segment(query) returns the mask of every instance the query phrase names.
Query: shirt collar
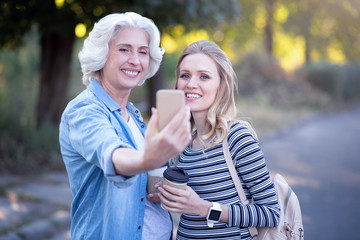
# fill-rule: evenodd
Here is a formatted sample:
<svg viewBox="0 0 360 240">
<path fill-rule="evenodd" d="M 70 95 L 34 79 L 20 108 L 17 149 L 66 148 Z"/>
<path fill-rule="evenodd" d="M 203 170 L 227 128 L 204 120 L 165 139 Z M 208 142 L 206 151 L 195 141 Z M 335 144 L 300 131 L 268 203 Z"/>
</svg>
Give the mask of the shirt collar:
<svg viewBox="0 0 360 240">
<path fill-rule="evenodd" d="M 121 110 L 121 108 L 108 94 L 96 80 L 92 78 L 89 85 L 88 84 L 88 89 L 96 95 L 109 109 L 111 111 Z"/>
<path fill-rule="evenodd" d="M 96 95 L 107 107 L 110 111 L 118 111 L 119 109 L 120 113 L 122 113 L 122 109 L 121 108 L 110 96 L 94 78 L 91 78 L 90 83 L 87 88 Z M 131 103 L 127 101 L 127 107 L 126 105 L 127 110 L 137 117 L 141 119 L 140 111 Z"/>
</svg>

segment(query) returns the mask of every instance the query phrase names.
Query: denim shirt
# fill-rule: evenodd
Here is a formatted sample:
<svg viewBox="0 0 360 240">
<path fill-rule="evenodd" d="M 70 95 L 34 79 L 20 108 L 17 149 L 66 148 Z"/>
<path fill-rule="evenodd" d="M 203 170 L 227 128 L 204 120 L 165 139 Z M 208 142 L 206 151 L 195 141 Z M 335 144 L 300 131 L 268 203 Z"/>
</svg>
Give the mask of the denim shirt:
<svg viewBox="0 0 360 240">
<path fill-rule="evenodd" d="M 112 154 L 115 149 L 122 147 L 136 149 L 135 140 L 125 120 L 121 117 L 122 111 L 120 107 L 105 91 L 96 80 L 92 79 L 88 87 L 67 105 L 61 120 L 59 138 L 62 156 L 68 173 L 71 190 L 74 197 L 71 208 L 71 234 L 72 240 L 85 239 L 107 240 L 116 239 L 141 239 L 145 205 L 147 175 L 144 173 L 129 177 L 117 175 L 112 162 Z M 126 107 L 144 136 L 146 128 L 139 111 L 129 101 Z"/>
</svg>

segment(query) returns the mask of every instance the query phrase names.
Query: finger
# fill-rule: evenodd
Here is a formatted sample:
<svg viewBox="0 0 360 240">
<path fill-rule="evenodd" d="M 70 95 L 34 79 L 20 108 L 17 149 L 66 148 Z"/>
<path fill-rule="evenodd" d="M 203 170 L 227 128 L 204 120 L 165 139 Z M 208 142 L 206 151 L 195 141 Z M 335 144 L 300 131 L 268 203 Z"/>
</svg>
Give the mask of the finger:
<svg viewBox="0 0 360 240">
<path fill-rule="evenodd" d="M 190 114 L 188 111 L 189 109 L 184 107 L 172 121 L 163 129 L 162 134 L 164 134 L 164 136 L 171 136 L 170 141 L 176 143 L 175 147 L 177 152 L 180 151 L 180 152 L 190 143 L 191 139 L 191 129 L 190 118 Z"/>
<path fill-rule="evenodd" d="M 158 121 L 158 113 L 157 109 L 153 108 L 152 109 L 151 108 L 152 114 L 148 123 L 148 127 L 146 133 L 147 136 L 151 136 L 155 135 L 157 127 Z"/>
<path fill-rule="evenodd" d="M 160 197 L 162 195 L 164 198 L 170 202 L 167 206 L 175 208 L 173 207 L 181 208 L 182 205 L 186 204 L 189 198 L 188 199 L 188 194 L 185 190 L 179 189 L 174 188 L 169 186 L 165 186 L 161 189 L 164 191 L 160 191 L 160 187 L 159 189 L 160 193 Z"/>
<path fill-rule="evenodd" d="M 161 201 L 162 207 L 167 210 L 171 212 L 174 212 L 183 213 L 184 211 L 183 205 L 177 202 L 170 201 L 165 198 L 164 197 Z"/>
<path fill-rule="evenodd" d="M 191 137 L 191 130 L 190 115 L 189 108 L 184 108 L 183 114 L 180 116 L 179 117 L 179 125 L 174 130 L 174 134 L 176 134 L 184 138 L 185 139 L 189 139 L 187 138 Z"/>
<path fill-rule="evenodd" d="M 180 212 L 179 205 L 177 202 L 167 199 L 164 195 L 160 194 L 160 200 L 163 207 L 164 208 L 169 211 L 176 212 Z"/>
<path fill-rule="evenodd" d="M 162 181 L 158 181 L 160 182 L 155 183 L 154 187 L 156 188 L 156 189 L 162 185 Z"/>
<path fill-rule="evenodd" d="M 147 200 L 155 203 L 160 203 L 160 194 L 158 193 L 149 193 L 151 194 L 146 195 Z"/>
<path fill-rule="evenodd" d="M 173 187 L 169 185 L 164 184 L 163 187 L 167 192 L 175 196 L 180 196 L 180 197 L 185 195 L 186 194 L 186 190 Z"/>
<path fill-rule="evenodd" d="M 170 121 L 164 128 L 163 131 L 166 132 L 173 132 L 177 130 L 182 124 L 185 121 L 189 121 L 190 119 L 190 113 L 189 108 L 188 106 L 184 106 L 184 107 L 180 109 Z"/>
</svg>

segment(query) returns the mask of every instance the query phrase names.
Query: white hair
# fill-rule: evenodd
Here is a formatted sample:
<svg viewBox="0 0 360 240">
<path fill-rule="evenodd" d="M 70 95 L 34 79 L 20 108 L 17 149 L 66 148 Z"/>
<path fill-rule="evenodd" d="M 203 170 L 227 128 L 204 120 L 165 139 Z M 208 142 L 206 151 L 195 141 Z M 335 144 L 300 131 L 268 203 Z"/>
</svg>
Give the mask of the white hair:
<svg viewBox="0 0 360 240">
<path fill-rule="evenodd" d="M 138 85 L 142 85 L 146 79 L 151 78 L 158 70 L 165 50 L 160 45 L 160 33 L 157 27 L 151 19 L 142 16 L 136 13 L 130 12 L 120 13 L 107 15 L 95 23 L 93 30 L 90 32 L 88 37 L 84 42 L 82 49 L 78 55 L 83 75 L 82 80 L 84 85 L 88 85 L 91 77 L 99 81 L 100 71 L 104 66 L 107 60 L 109 51 L 109 43 L 121 27 L 134 27 L 144 29 L 147 35 L 149 41 L 150 57 L 150 61 L 148 70 L 144 78 Z"/>
</svg>

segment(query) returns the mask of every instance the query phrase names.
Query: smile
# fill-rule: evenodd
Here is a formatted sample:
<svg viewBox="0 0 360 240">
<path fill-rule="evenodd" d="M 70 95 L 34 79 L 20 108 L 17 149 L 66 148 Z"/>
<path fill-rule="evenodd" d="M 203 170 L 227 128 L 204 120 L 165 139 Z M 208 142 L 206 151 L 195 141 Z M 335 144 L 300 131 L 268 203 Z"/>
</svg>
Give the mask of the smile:
<svg viewBox="0 0 360 240">
<path fill-rule="evenodd" d="M 193 93 L 186 93 L 186 97 L 190 99 L 196 99 L 201 98 L 201 95 Z"/>
<path fill-rule="evenodd" d="M 126 70 L 122 70 L 122 72 L 123 72 L 130 77 L 136 77 L 139 73 L 139 71 L 134 71 Z"/>
</svg>

